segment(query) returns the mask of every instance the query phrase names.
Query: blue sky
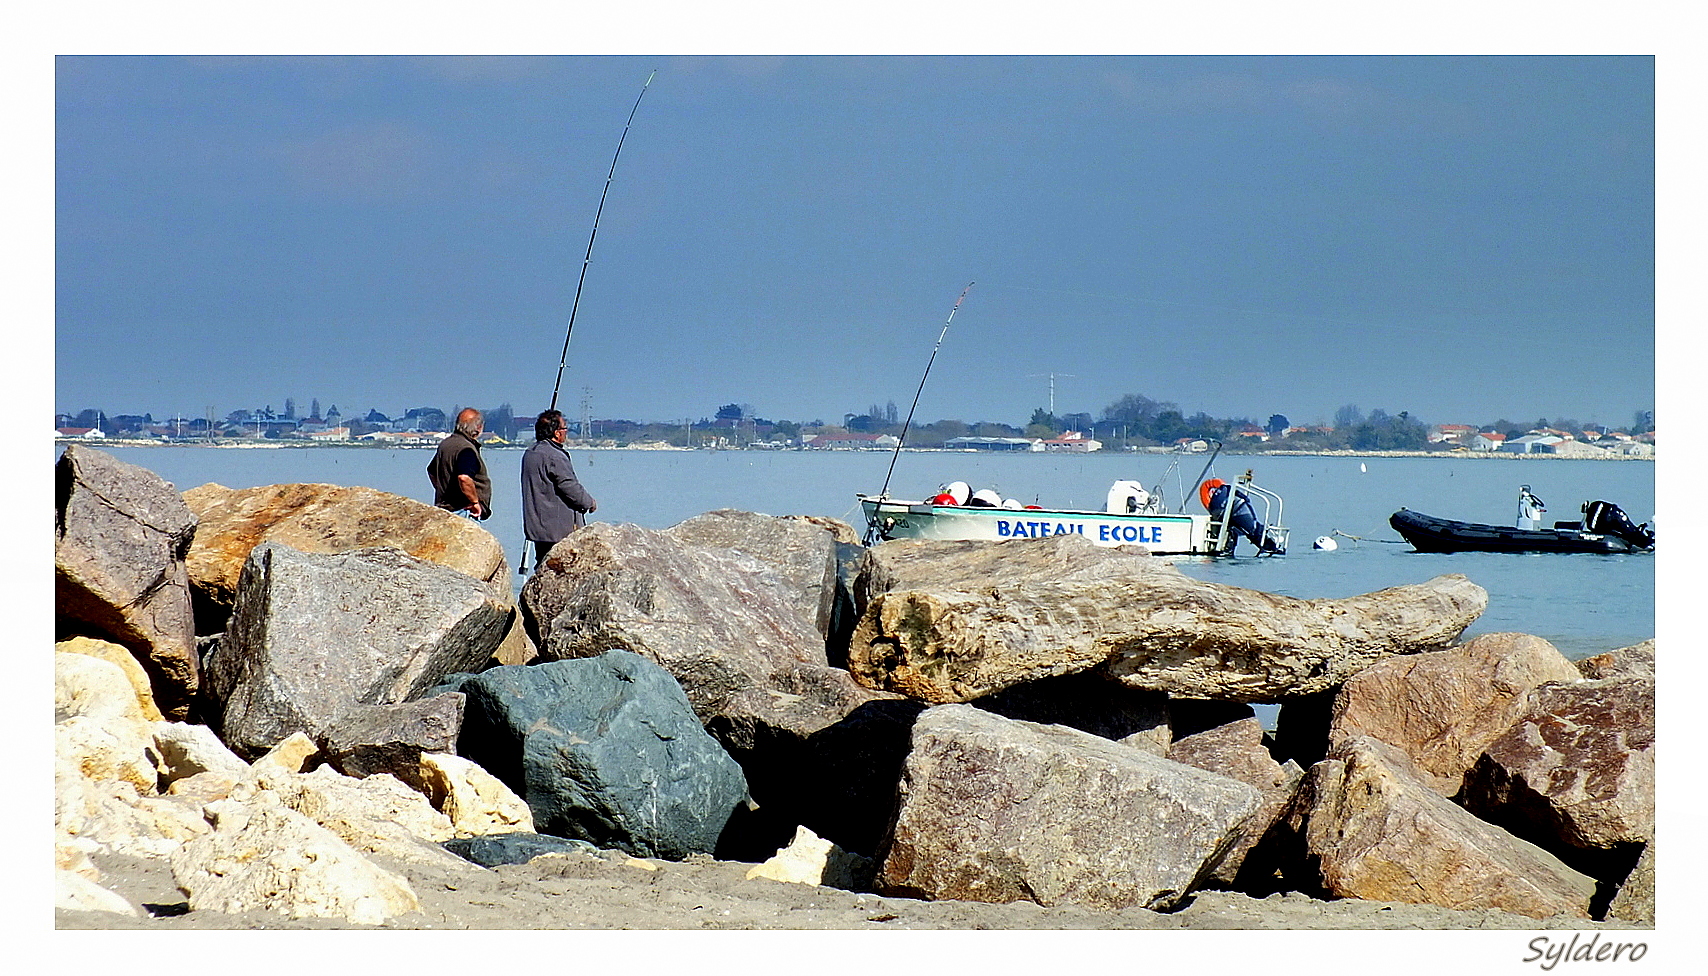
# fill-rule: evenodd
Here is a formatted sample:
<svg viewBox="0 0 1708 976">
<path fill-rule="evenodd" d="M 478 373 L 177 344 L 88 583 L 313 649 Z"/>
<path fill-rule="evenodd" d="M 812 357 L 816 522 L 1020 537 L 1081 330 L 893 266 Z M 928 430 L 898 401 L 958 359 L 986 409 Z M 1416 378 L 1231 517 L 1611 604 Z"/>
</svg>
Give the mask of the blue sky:
<svg viewBox="0 0 1708 976">
<path fill-rule="evenodd" d="M 1655 62 L 1651 57 L 660 56 L 550 57 L 59 57 L 55 69 L 55 409 L 197 415 L 295 401 L 396 414 L 415 406 L 546 406 L 596 207 L 626 115 L 655 68 L 612 180 L 577 315 L 559 406 L 645 421 L 702 418 L 726 402 L 750 403 L 763 418 L 831 421 L 893 400 L 904 414 L 956 295 L 976 280 L 939 353 L 917 417 L 1024 422 L 1055 386 L 1056 412 L 1097 412 L 1128 392 L 1221 416 L 1327 421 L 1343 403 L 1449 423 L 1565 417 L 1620 426 L 1655 403 Z"/>
</svg>

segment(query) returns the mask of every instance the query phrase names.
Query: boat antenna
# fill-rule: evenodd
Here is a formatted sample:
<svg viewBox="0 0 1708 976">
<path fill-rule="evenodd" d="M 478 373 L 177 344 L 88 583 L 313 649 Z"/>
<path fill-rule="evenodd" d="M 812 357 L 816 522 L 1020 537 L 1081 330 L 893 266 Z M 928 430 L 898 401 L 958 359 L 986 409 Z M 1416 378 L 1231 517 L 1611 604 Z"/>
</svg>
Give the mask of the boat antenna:
<svg viewBox="0 0 1708 976">
<path fill-rule="evenodd" d="M 879 498 L 887 497 L 888 486 L 900 451 L 904 443 L 922 391 L 937 353 L 955 315 L 974 282 L 969 282 L 955 302 L 946 320 L 926 366 L 894 451 Z"/>
<path fill-rule="evenodd" d="M 649 75 L 634 103 L 618 142 L 596 212 L 582 268 L 573 300 L 561 356 L 549 409 L 554 409 L 558 398 L 562 375 L 565 367 L 574 321 L 598 229 L 600 216 L 611 184 L 624 141 L 642 98 L 656 73 L 656 68 Z"/>
</svg>

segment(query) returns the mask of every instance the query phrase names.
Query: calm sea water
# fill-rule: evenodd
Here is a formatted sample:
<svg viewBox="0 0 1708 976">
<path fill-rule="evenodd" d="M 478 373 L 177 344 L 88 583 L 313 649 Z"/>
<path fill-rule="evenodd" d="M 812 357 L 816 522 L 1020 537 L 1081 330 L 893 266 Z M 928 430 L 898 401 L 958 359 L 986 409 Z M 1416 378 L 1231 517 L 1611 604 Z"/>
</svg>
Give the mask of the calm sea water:
<svg viewBox="0 0 1708 976">
<path fill-rule="evenodd" d="M 1198 578 L 1303 598 L 1344 597 L 1451 573 L 1464 574 L 1490 592 L 1489 608 L 1467 633 L 1519 631 L 1547 638 L 1573 659 L 1647 640 L 1655 635 L 1655 556 L 1424 554 L 1412 552 L 1387 525 L 1387 516 L 1400 507 L 1468 521 L 1513 524 L 1518 486 L 1525 483 L 1548 504 L 1547 520 L 1574 520 L 1587 499 L 1612 500 L 1638 522 L 1653 519 L 1656 504 L 1654 463 L 1526 459 L 1223 456 L 1210 474 L 1230 481 L 1248 468 L 1285 499 L 1284 523 L 1291 529 L 1291 552 L 1283 558 L 1181 559 L 1181 571 Z M 593 519 L 662 528 L 709 510 L 734 508 L 776 515 L 807 514 L 836 517 L 860 526 L 855 491 L 874 493 L 882 486 L 891 455 L 875 452 L 575 451 L 575 470 L 600 504 Z M 1184 457 L 1169 475 L 1170 457 L 1150 455 L 1001 455 L 904 451 L 896 464 L 889 491 L 897 497 L 919 498 L 956 479 L 1029 503 L 1100 510 L 1111 481 L 1131 478 L 1153 487 L 1161 480 L 1171 504 L 1197 481 L 1205 458 Z M 297 482 L 363 485 L 430 502 L 425 468 L 431 452 L 417 449 L 217 449 L 193 447 L 114 447 L 110 453 L 159 474 L 182 490 L 213 481 L 234 488 Z M 488 449 L 485 457 L 495 485 L 495 515 L 484 524 L 504 545 L 514 566 L 522 550 L 519 487 L 521 449 Z M 1312 539 L 1337 532 L 1338 551 L 1313 551 Z"/>
</svg>

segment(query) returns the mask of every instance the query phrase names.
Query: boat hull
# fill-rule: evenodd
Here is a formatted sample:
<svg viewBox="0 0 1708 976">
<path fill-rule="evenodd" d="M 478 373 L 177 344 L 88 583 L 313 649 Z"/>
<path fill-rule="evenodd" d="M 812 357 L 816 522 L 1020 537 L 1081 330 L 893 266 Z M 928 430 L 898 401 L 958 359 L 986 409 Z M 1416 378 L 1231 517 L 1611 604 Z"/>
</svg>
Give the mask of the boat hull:
<svg viewBox="0 0 1708 976">
<path fill-rule="evenodd" d="M 1156 555 L 1209 555 L 1207 515 L 1181 514 L 1122 515 L 1089 511 L 1026 509 L 1022 510 L 944 505 L 860 496 L 860 502 L 868 523 L 878 525 L 884 539 L 905 539 L 997 541 L 1058 535 L 1078 535 L 1100 546 L 1138 545 Z"/>
<path fill-rule="evenodd" d="M 1390 525 L 1419 552 L 1449 553 L 1454 552 L 1574 553 L 1614 554 L 1647 551 L 1633 546 L 1617 536 L 1571 529 L 1528 529 L 1443 519 L 1403 509 L 1390 516 Z"/>
</svg>

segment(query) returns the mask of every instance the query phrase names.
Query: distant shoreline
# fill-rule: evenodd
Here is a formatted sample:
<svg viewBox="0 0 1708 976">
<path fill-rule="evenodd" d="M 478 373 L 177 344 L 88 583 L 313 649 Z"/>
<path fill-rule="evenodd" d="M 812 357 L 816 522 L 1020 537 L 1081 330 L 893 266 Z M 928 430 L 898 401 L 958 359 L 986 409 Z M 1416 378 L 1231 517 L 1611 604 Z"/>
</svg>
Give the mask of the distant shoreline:
<svg viewBox="0 0 1708 976">
<path fill-rule="evenodd" d="M 1223 456 L 1259 457 L 1276 456 L 1387 458 L 1408 457 L 1464 459 L 1544 460 L 1610 462 L 1632 461 L 1654 463 L 1655 455 L 1631 455 L 1579 456 L 1536 453 L 1465 451 L 1424 451 L 1288 450 L 1254 451 L 1223 449 Z M 191 441 L 166 442 L 140 439 L 118 439 L 54 438 L 57 446 L 76 444 L 99 447 L 126 447 L 149 448 L 183 447 L 242 450 L 432 450 L 435 445 L 407 445 L 376 443 L 221 442 Z M 692 451 L 774 453 L 890 453 L 889 449 L 767 449 L 654 446 L 596 446 L 569 442 L 564 446 L 581 451 Z M 995 452 L 972 449 L 912 448 L 902 447 L 903 452 L 912 453 L 1033 455 L 1060 456 L 1067 452 Z M 1102 455 L 1207 456 L 1209 452 L 1139 451 L 1084 452 Z M 484 446 L 493 450 L 521 450 L 530 445 L 522 443 Z"/>
</svg>

